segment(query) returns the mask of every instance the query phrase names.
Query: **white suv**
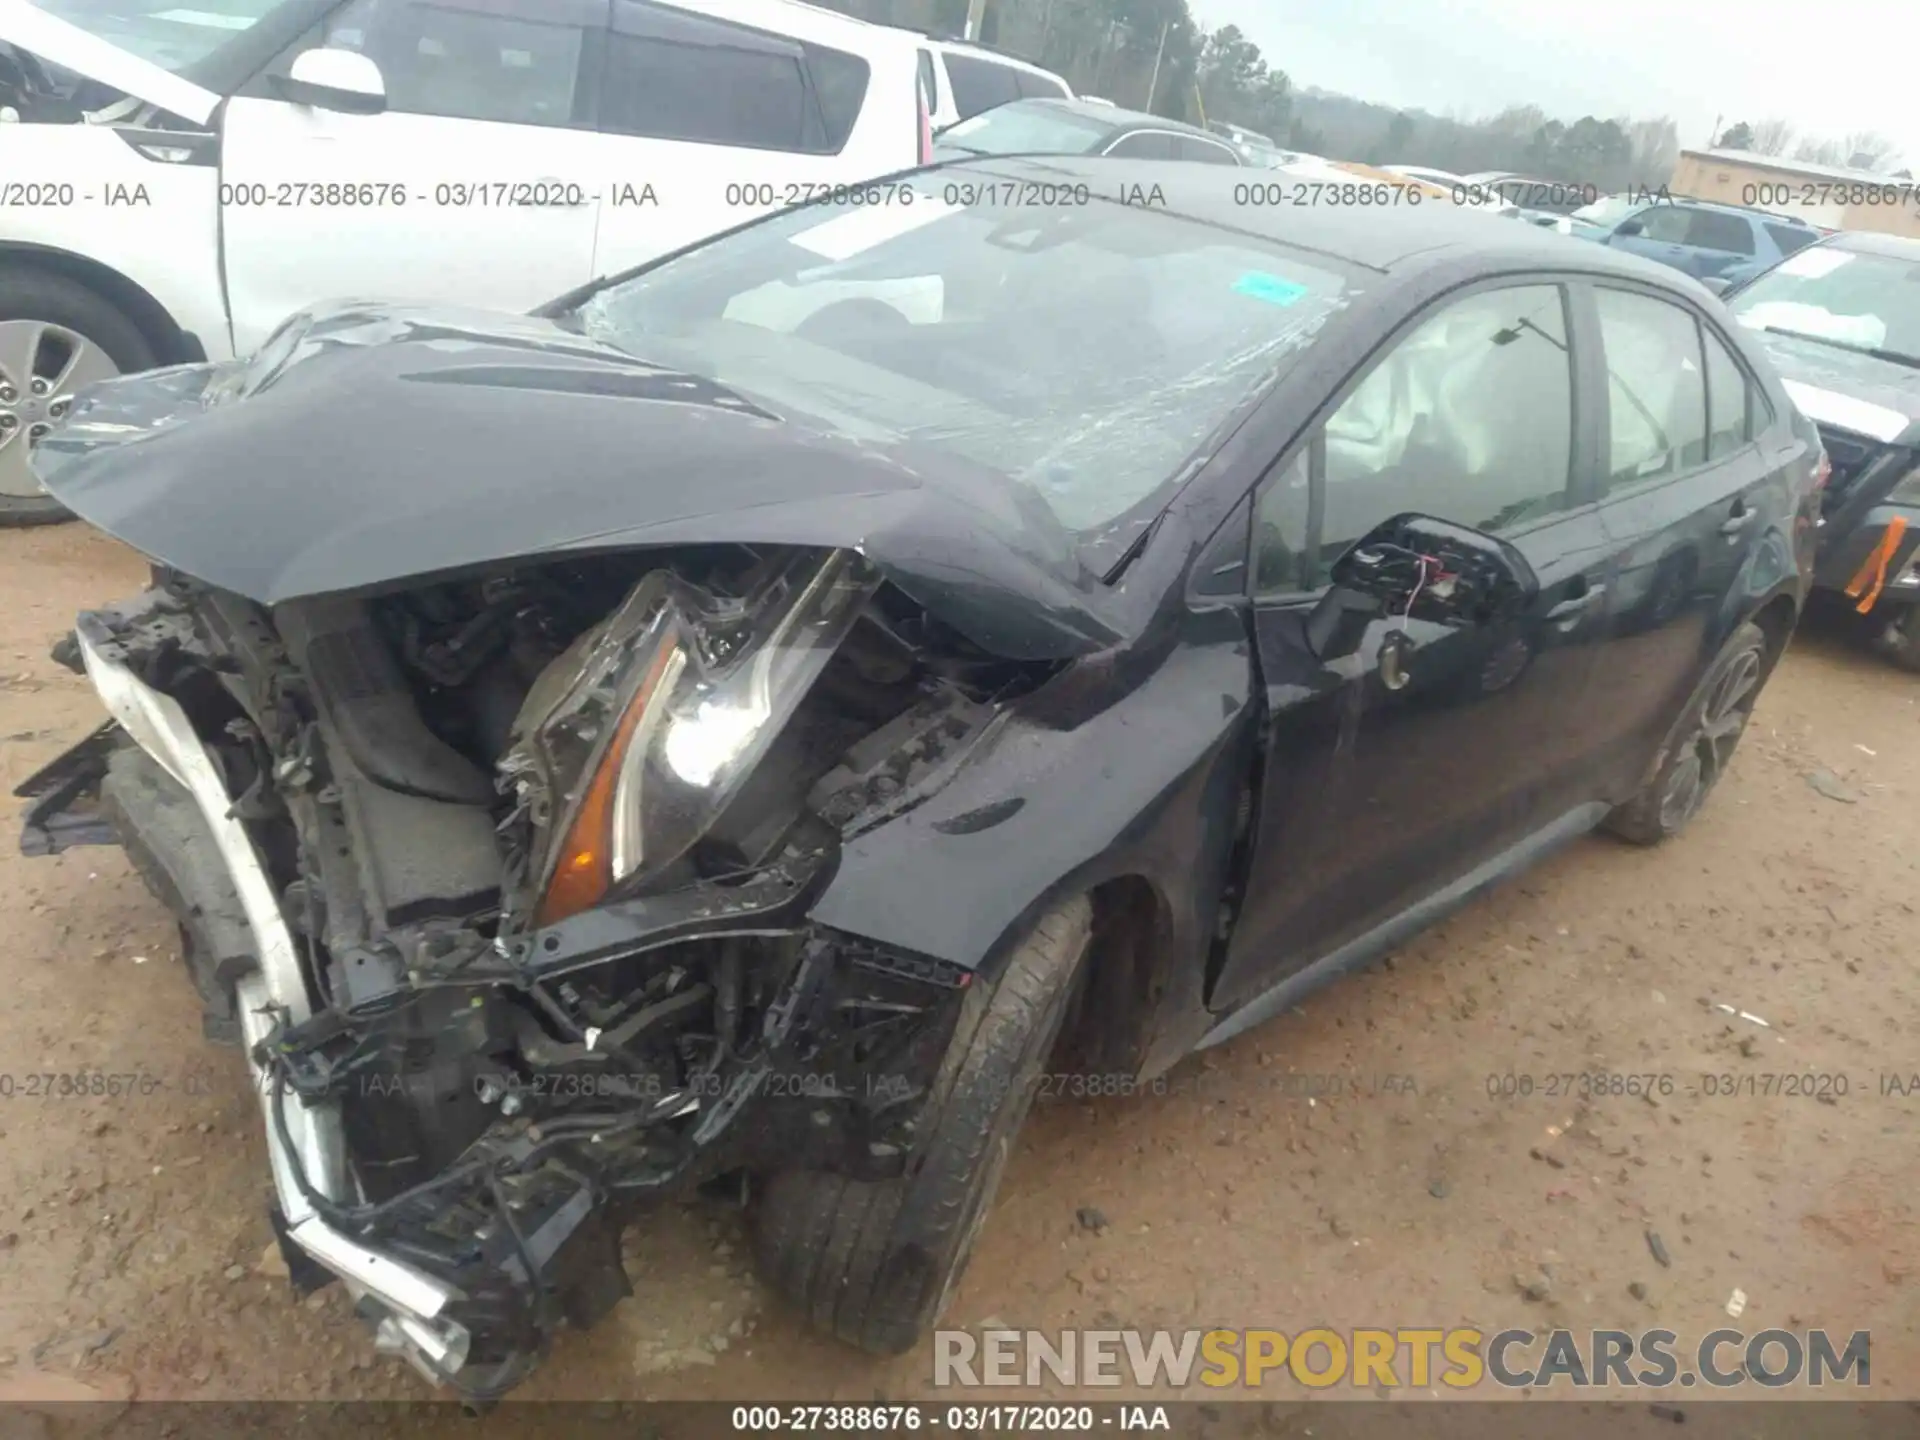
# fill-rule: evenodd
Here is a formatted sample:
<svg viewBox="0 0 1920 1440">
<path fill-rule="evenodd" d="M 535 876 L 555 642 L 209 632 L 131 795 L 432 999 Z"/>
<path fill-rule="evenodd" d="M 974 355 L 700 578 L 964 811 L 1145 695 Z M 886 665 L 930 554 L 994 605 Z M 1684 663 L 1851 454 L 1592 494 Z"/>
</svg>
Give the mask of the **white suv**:
<svg viewBox="0 0 1920 1440">
<path fill-rule="evenodd" d="M 919 84 L 922 38 L 790 0 L 199 0 L 187 7 L 74 0 L 0 0 L 0 524 L 60 517 L 30 477 L 23 453 L 79 384 L 124 370 L 250 352 L 290 313 L 322 298 L 389 298 L 521 310 L 769 211 L 926 162 L 932 121 Z M 888 204 L 886 186 L 864 186 L 843 196 L 847 204 Z"/>
</svg>

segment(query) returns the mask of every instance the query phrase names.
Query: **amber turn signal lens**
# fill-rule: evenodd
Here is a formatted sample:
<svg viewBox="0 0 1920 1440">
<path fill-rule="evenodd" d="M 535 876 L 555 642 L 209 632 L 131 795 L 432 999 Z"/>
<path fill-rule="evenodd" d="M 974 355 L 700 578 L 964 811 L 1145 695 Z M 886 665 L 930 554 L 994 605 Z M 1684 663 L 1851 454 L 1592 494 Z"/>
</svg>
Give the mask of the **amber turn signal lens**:
<svg viewBox="0 0 1920 1440">
<path fill-rule="evenodd" d="M 660 645 L 636 691 L 620 719 L 614 735 L 570 821 L 555 870 L 534 918 L 540 928 L 588 909 L 603 901 L 611 882 L 611 820 L 616 786 L 632 738 L 676 652 L 673 644 Z"/>
</svg>

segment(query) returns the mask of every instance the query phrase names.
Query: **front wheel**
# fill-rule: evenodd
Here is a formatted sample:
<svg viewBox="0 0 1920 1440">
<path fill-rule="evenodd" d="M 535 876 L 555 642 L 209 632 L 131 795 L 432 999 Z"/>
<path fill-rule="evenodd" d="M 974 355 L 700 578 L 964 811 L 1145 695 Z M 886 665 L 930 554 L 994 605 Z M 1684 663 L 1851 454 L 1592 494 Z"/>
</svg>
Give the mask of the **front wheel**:
<svg viewBox="0 0 1920 1440">
<path fill-rule="evenodd" d="M 968 1260 L 1061 1024 L 1091 936 L 1091 903 L 1082 895 L 1058 904 L 1035 925 L 992 984 L 973 984 L 924 1110 L 925 1141 L 908 1176 L 884 1182 L 862 1182 L 818 1172 L 783 1172 L 769 1180 L 755 1215 L 756 1249 L 763 1277 L 818 1328 L 875 1355 L 903 1354 L 939 1319 Z"/>
<path fill-rule="evenodd" d="M 65 418 L 76 391 L 91 383 L 152 366 L 157 360 L 147 339 L 125 314 L 92 290 L 66 276 L 34 268 L 0 268 L 0 526 L 14 527 L 55 523 L 72 518 L 69 512 L 40 488 L 27 453 L 49 429 Z"/>
<path fill-rule="evenodd" d="M 1609 815 L 1604 828 L 1624 839 L 1640 845 L 1654 845 L 1677 833 L 1697 814 L 1729 763 L 1767 676 L 1769 641 L 1764 631 L 1750 622 L 1737 628 L 1686 705 L 1662 749 L 1655 771 L 1639 792 Z"/>
</svg>

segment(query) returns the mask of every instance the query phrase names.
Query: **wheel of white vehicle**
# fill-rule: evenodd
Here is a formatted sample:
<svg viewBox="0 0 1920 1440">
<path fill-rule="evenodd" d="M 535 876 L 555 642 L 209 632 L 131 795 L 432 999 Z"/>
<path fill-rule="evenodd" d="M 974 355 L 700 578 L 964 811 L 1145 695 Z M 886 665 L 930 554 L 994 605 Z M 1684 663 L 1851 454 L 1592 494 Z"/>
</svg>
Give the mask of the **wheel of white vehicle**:
<svg viewBox="0 0 1920 1440">
<path fill-rule="evenodd" d="M 0 527 L 58 523 L 72 515 L 39 488 L 28 461 L 28 451 L 41 435 L 66 414 L 76 390 L 92 382 L 153 366 L 157 360 L 147 339 L 126 315 L 88 287 L 61 275 L 31 267 L 0 267 Z"/>
<path fill-rule="evenodd" d="M 756 1210 L 756 1244 L 763 1277 L 817 1327 L 875 1355 L 897 1355 L 911 1348 L 943 1312 L 970 1255 L 1060 1027 L 1091 933 L 1091 904 L 1081 895 L 1058 905 L 1039 921 L 1009 959 L 995 983 L 973 985 L 924 1110 L 924 1144 L 906 1178 L 876 1183 L 855 1181 L 819 1172 L 786 1172 L 771 1178 Z"/>
<path fill-rule="evenodd" d="M 1657 844 L 1675 834 L 1698 812 L 1730 761 L 1767 676 L 1768 638 L 1756 624 L 1743 624 L 1728 641 L 1678 718 L 1661 752 L 1658 768 L 1638 793 L 1608 816 L 1604 827 L 1624 840 L 1643 845 Z"/>
</svg>

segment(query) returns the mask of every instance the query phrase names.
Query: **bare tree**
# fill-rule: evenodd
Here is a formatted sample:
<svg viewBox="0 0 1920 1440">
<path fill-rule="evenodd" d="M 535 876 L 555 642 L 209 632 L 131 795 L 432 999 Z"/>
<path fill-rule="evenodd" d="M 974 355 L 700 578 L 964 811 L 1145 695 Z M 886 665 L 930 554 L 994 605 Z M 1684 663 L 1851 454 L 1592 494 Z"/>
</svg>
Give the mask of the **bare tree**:
<svg viewBox="0 0 1920 1440">
<path fill-rule="evenodd" d="M 1789 122 L 1778 118 L 1769 118 L 1761 121 L 1751 126 L 1751 151 L 1766 155 L 1781 155 L 1787 152 L 1795 136 L 1795 131 Z"/>
<path fill-rule="evenodd" d="M 1837 167 L 1845 164 L 1847 156 L 1840 142 L 1830 139 L 1809 139 L 1800 143 L 1793 153 L 1793 159 L 1810 163 Z"/>
<path fill-rule="evenodd" d="M 1900 157 L 1899 147 L 1891 140 L 1875 131 L 1856 131 L 1843 136 L 1839 143 L 1847 164 L 1855 168 L 1877 171 L 1887 171 Z"/>
</svg>

